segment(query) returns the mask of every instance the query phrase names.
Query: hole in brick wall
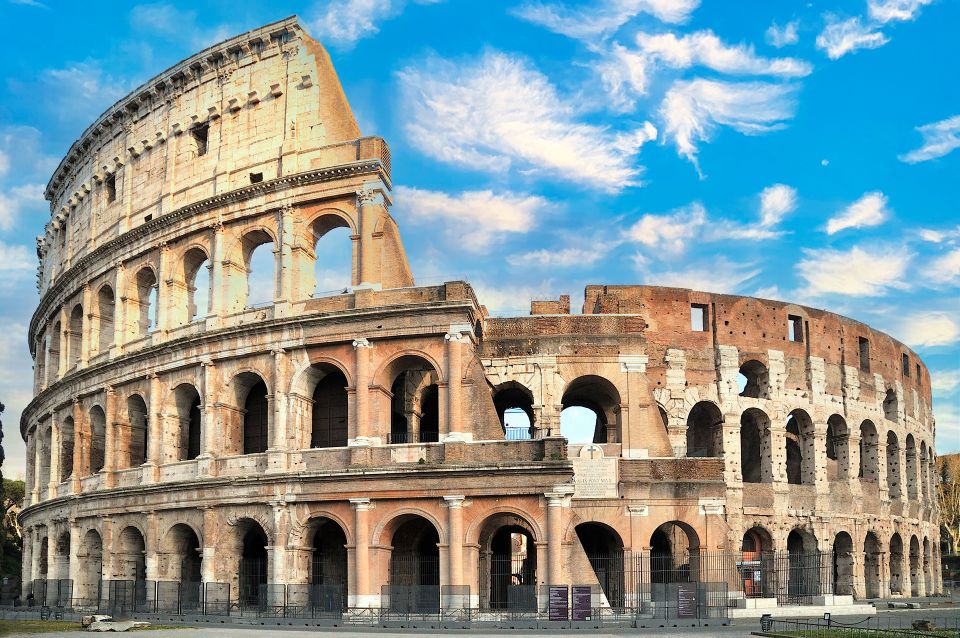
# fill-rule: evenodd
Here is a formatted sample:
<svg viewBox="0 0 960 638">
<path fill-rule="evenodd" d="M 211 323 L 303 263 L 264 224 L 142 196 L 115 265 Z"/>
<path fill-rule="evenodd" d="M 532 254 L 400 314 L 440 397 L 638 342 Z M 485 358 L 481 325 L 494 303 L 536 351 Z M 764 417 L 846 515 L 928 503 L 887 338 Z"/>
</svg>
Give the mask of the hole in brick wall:
<svg viewBox="0 0 960 638">
<path fill-rule="evenodd" d="M 257 173 L 249 173 L 249 177 L 251 184 L 259 183 L 263 181 L 263 175 L 262 171 Z"/>
<path fill-rule="evenodd" d="M 801 317 L 793 315 L 788 315 L 788 337 L 791 342 L 804 342 L 803 331 L 803 321 Z"/>
<path fill-rule="evenodd" d="M 113 203 L 116 199 L 116 178 L 114 174 L 109 174 L 104 180 L 104 187 L 106 194 L 106 199 L 107 203 Z"/>
<path fill-rule="evenodd" d="M 691 331 L 706 331 L 708 325 L 707 306 L 702 304 L 691 304 L 690 310 L 691 324 Z"/>
<path fill-rule="evenodd" d="M 740 396 L 755 398 L 767 398 L 769 389 L 769 373 L 767 367 L 759 361 L 755 360 L 751 360 L 744 363 L 740 368 L 738 374 L 738 383 L 740 391 Z"/>
<path fill-rule="evenodd" d="M 493 400 L 501 425 L 504 429 L 505 438 L 512 440 L 527 439 L 532 438 L 532 429 L 535 419 L 532 394 L 527 388 L 516 382 L 511 381 L 497 386 L 494 393 Z"/>
<path fill-rule="evenodd" d="M 910 374 L 910 361 L 909 357 L 906 353 L 902 353 L 902 370 L 903 376 L 909 378 Z"/>
<path fill-rule="evenodd" d="M 144 221 L 145 223 L 151 221 L 153 217 L 152 214 L 148 214 L 144 216 Z"/>
<path fill-rule="evenodd" d="M 869 372 L 870 370 L 870 355 L 869 340 L 863 337 L 858 337 L 859 366 L 862 371 Z"/>
<path fill-rule="evenodd" d="M 206 154 L 208 149 L 208 140 L 209 126 L 205 124 L 194 126 L 191 130 L 191 138 L 193 142 L 196 156 L 202 156 Z"/>
</svg>

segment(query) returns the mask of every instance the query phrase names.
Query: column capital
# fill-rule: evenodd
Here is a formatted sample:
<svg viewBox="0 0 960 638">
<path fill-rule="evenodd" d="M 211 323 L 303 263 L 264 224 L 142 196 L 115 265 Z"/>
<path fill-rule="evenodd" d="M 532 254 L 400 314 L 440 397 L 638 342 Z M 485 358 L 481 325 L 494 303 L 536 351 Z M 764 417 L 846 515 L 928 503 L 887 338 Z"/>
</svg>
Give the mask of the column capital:
<svg viewBox="0 0 960 638">
<path fill-rule="evenodd" d="M 442 495 L 443 502 L 442 505 L 451 509 L 457 509 L 468 504 L 464 495 Z"/>
<path fill-rule="evenodd" d="M 620 372 L 635 373 L 645 373 L 649 358 L 645 353 L 640 355 L 619 355 Z"/>
<path fill-rule="evenodd" d="M 353 347 L 358 349 L 361 348 L 372 348 L 373 346 L 368 339 L 364 338 L 355 338 L 352 343 Z"/>
<path fill-rule="evenodd" d="M 349 501 L 356 511 L 366 511 L 370 510 L 375 509 L 375 504 L 371 502 L 370 498 L 350 498 Z"/>
<path fill-rule="evenodd" d="M 460 332 L 450 332 L 445 334 L 444 339 L 449 342 L 463 342 L 467 340 L 466 336 Z"/>
</svg>

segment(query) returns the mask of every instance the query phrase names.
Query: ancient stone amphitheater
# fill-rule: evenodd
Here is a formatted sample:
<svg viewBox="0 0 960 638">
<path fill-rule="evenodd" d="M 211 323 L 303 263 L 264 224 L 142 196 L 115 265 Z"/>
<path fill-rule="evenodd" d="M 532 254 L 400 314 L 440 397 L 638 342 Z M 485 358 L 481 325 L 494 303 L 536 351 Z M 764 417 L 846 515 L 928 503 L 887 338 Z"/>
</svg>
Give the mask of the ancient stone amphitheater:
<svg viewBox="0 0 960 638">
<path fill-rule="evenodd" d="M 531 610 L 546 608 L 548 585 L 589 586 L 591 605 L 603 613 L 691 614 L 726 614 L 728 610 L 931 594 L 940 590 L 930 375 L 916 354 L 886 334 L 836 314 L 784 302 L 649 286 L 587 286 L 582 313 L 571 315 L 569 297 L 533 302 L 529 317 L 491 318 L 467 282 L 417 287 L 392 215 L 390 150 L 383 139 L 361 135 L 326 51 L 292 17 L 222 42 L 156 76 L 105 112 L 74 143 L 48 183 L 52 217 L 38 243 L 40 301 L 29 328 L 36 396 L 23 413 L 20 429 L 28 450 L 22 595 L 54 604 L 96 608 L 106 601 L 222 613 L 261 609 Z M 321 295 L 316 273 L 331 235 L 350 245 L 349 287 Z M 587 440 L 565 438 L 567 413 L 589 414 Z M 256 278 L 256 252 L 269 269 Z"/>
</svg>

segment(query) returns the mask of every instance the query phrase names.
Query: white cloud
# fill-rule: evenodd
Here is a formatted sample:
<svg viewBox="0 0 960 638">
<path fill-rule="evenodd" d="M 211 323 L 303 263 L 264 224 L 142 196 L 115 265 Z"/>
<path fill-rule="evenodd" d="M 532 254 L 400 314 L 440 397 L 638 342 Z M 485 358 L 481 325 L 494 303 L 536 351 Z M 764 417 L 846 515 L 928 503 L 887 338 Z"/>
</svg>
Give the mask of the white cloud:
<svg viewBox="0 0 960 638">
<path fill-rule="evenodd" d="M 744 134 L 759 134 L 782 128 L 784 121 L 794 116 L 794 87 L 760 82 L 733 83 L 700 79 L 689 81 L 678 81 L 670 88 L 661 104 L 659 111 L 665 123 L 665 138 L 672 138 L 680 154 L 697 164 L 698 142 L 709 140 L 717 126 L 728 126 Z"/>
<path fill-rule="evenodd" d="M 617 43 L 613 43 L 610 49 L 595 65 L 594 70 L 598 74 L 614 108 L 624 111 L 630 111 L 635 106 L 634 102 L 636 97 L 646 94 L 649 81 L 648 62 L 645 57 Z"/>
<path fill-rule="evenodd" d="M 762 272 L 752 264 L 744 264 L 731 261 L 724 257 L 719 257 L 706 262 L 693 264 L 688 268 L 676 270 L 650 271 L 646 269 L 643 259 L 636 263 L 645 282 L 662 286 L 687 288 L 717 293 L 732 293 L 740 291 L 745 284 Z"/>
<path fill-rule="evenodd" d="M 450 238 L 463 248 L 472 252 L 481 253 L 488 252 L 496 242 L 508 235 L 526 233 L 536 225 L 538 217 L 549 209 L 550 203 L 542 197 L 504 192 L 495 193 L 489 190 L 479 191 L 466 191 L 452 195 L 447 193 L 407 187 L 397 187 L 396 200 L 404 211 L 404 217 L 415 223 L 443 224 Z"/>
<path fill-rule="evenodd" d="M 68 120 L 81 120 L 88 122 L 129 92 L 130 83 L 106 73 L 96 60 L 72 64 L 62 69 L 49 69 L 42 72 L 40 79 L 44 87 L 44 105 L 59 117 Z"/>
<path fill-rule="evenodd" d="M 937 370 L 931 372 L 931 379 L 932 389 L 936 392 L 941 392 L 948 393 L 960 387 L 960 370 Z"/>
<path fill-rule="evenodd" d="M 13 187 L 6 191 L 0 191 L 0 230 L 11 230 L 14 226 L 21 210 L 25 208 L 32 208 L 42 210 L 46 208 L 46 203 L 43 196 L 44 186 L 40 184 L 27 184 Z"/>
<path fill-rule="evenodd" d="M 951 242 L 956 239 L 960 238 L 960 226 L 959 226 L 952 230 L 919 229 L 918 233 L 919 237 L 924 241 L 932 243 L 941 243 L 947 241 Z"/>
<path fill-rule="evenodd" d="M 698 64 L 722 73 L 748 75 L 768 75 L 782 77 L 801 77 L 809 74 L 812 70 L 811 64 L 794 58 L 766 58 L 757 56 L 752 46 L 742 44 L 730 46 L 724 43 L 710 29 L 679 36 L 672 33 L 652 34 L 640 33 L 635 37 L 640 52 L 647 57 L 671 68 L 685 69 Z"/>
<path fill-rule="evenodd" d="M 37 0 L 7 0 L 12 4 L 27 6 L 45 9 L 49 8 L 47 5 Z"/>
<path fill-rule="evenodd" d="M 854 17 L 844 20 L 840 20 L 834 16 L 828 16 L 827 25 L 817 38 L 816 43 L 817 48 L 824 50 L 830 59 L 838 59 L 843 56 L 859 49 L 871 49 L 881 47 L 890 40 L 872 24 L 862 24 L 860 17 Z"/>
<path fill-rule="evenodd" d="M 899 320 L 898 325 L 893 331 L 898 338 L 911 347 L 930 347 L 951 345 L 960 341 L 960 325 L 951 313 L 934 311 L 916 313 L 904 317 Z"/>
<path fill-rule="evenodd" d="M 796 265 L 797 274 L 808 284 L 806 294 L 814 297 L 826 294 L 835 294 L 847 296 L 882 296 L 888 288 L 906 288 L 903 279 L 912 256 L 903 246 L 891 245 L 880 245 L 871 247 L 855 246 L 847 251 L 828 249 L 804 249 L 805 258 Z"/>
<path fill-rule="evenodd" d="M 798 21 L 792 21 L 781 27 L 774 22 L 765 32 L 765 39 L 771 45 L 778 48 L 795 44 L 799 41 L 798 28 Z"/>
<path fill-rule="evenodd" d="M 20 245 L 11 245 L 4 242 L 0 241 L 0 272 L 27 271 L 33 271 L 37 269 L 37 264 L 35 255 L 28 247 Z"/>
<path fill-rule="evenodd" d="M 929 267 L 926 271 L 931 281 L 942 284 L 953 284 L 960 285 L 960 248 L 956 248 L 933 260 Z"/>
<path fill-rule="evenodd" d="M 760 222 L 763 227 L 771 227 L 776 225 L 782 220 L 784 216 L 795 211 L 797 204 L 797 194 L 794 188 L 784 184 L 775 184 L 764 189 L 760 194 Z"/>
<path fill-rule="evenodd" d="M 574 247 L 568 247 L 555 250 L 543 249 L 509 256 L 505 259 L 513 266 L 554 267 L 588 266 L 595 263 L 605 256 L 606 252 L 603 247 L 596 247 L 589 249 Z"/>
<path fill-rule="evenodd" d="M 934 406 L 934 413 L 936 424 L 937 451 L 939 455 L 960 452 L 960 397 L 954 396 L 948 401 L 940 402 L 939 397 L 935 397 Z"/>
<path fill-rule="evenodd" d="M 532 2 L 523 5 L 512 12 L 516 16 L 554 32 L 574 39 L 591 40 L 608 36 L 641 13 L 649 14 L 664 22 L 673 23 L 684 23 L 699 5 L 701 0 L 599 0 L 590 6 L 574 8 L 556 3 Z"/>
<path fill-rule="evenodd" d="M 915 19 L 918 15 L 921 8 L 926 5 L 931 4 L 933 0 L 868 0 L 868 14 L 872 20 L 882 23 L 886 23 L 892 21 L 909 21 Z"/>
<path fill-rule="evenodd" d="M 132 28 L 136 31 L 173 42 L 181 43 L 192 50 L 201 50 L 226 39 L 241 29 L 227 24 L 199 24 L 196 11 L 182 10 L 170 4 L 164 3 L 149 3 L 135 6 L 131 9 L 129 19 Z M 141 40 L 137 44 L 148 47 L 152 56 L 152 48 Z"/>
<path fill-rule="evenodd" d="M 642 145 L 656 137 L 657 131 L 649 121 L 634 131 L 619 134 L 606 127 L 579 121 L 579 102 L 563 98 L 545 76 L 523 60 L 489 50 L 478 60 L 462 65 L 440 59 L 431 59 L 422 67 L 408 67 L 399 73 L 403 98 L 408 114 L 406 132 L 411 143 L 424 153 L 436 159 L 492 172 L 504 172 L 515 162 L 527 171 L 547 173 L 609 192 L 616 192 L 627 186 L 638 185 L 642 169 L 635 161 Z"/>
<path fill-rule="evenodd" d="M 859 228 L 879 225 L 889 218 L 890 212 L 887 206 L 889 200 L 882 192 L 877 191 L 867 193 L 833 217 L 829 219 L 826 228 L 826 232 L 831 235 L 848 228 Z"/>
<path fill-rule="evenodd" d="M 315 17 L 310 22 L 313 33 L 321 42 L 330 43 L 342 48 L 350 48 L 360 39 L 374 36 L 379 32 L 380 24 L 399 15 L 408 4 L 407 0 L 331 0 L 313 8 L 311 12 Z M 444 0 L 417 0 L 416 4 L 434 4 Z"/>
<path fill-rule="evenodd" d="M 629 240 L 651 248 L 656 248 L 675 253 L 680 253 L 685 249 L 688 242 L 698 235 L 707 222 L 707 213 L 702 204 L 695 202 L 685 207 L 677 209 L 672 213 L 664 215 L 645 214 L 626 231 L 625 236 Z"/>
<path fill-rule="evenodd" d="M 534 299 L 557 299 L 557 294 L 552 281 L 546 280 L 536 285 L 495 286 L 480 282 L 473 286 L 479 301 L 495 316 L 528 314 L 530 310 L 530 301 Z"/>
<path fill-rule="evenodd" d="M 899 157 L 902 162 L 913 163 L 921 162 L 945 156 L 954 150 L 960 147 L 960 114 L 943 120 L 917 127 L 923 138 L 923 143 L 921 147 Z"/>
</svg>

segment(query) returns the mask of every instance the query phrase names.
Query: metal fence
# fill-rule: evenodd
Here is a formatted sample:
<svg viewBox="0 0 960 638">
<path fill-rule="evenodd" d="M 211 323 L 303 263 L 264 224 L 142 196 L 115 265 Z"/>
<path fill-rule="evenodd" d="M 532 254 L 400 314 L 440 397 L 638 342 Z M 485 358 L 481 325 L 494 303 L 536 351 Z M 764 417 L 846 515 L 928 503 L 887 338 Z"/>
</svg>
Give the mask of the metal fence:
<svg viewBox="0 0 960 638">
<path fill-rule="evenodd" d="M 913 637 L 936 638 L 954 638 L 960 634 L 960 617 L 935 617 L 918 621 L 913 618 L 896 615 L 872 616 L 856 622 L 842 622 L 830 619 L 775 619 L 771 617 L 762 617 L 759 635 L 776 636 L 792 635 L 813 638 L 907 638 Z"/>
</svg>

